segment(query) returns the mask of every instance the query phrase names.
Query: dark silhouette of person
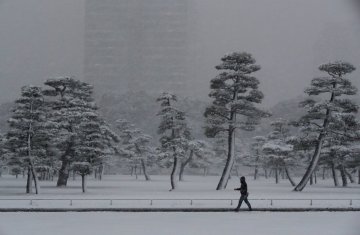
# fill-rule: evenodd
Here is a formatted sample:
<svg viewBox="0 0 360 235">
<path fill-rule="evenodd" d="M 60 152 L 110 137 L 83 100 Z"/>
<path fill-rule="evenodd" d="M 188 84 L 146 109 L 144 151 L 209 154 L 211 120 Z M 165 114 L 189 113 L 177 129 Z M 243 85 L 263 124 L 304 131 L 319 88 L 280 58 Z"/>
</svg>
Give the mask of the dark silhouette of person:
<svg viewBox="0 0 360 235">
<path fill-rule="evenodd" d="M 244 201 L 247 205 L 250 211 L 252 210 L 251 206 L 247 198 L 248 198 L 248 195 L 247 184 L 243 175 L 240 179 L 241 187 L 239 188 L 235 188 L 234 190 L 240 191 L 241 195 L 237 208 L 236 207 L 235 211 L 239 211 L 242 203 Z"/>
</svg>

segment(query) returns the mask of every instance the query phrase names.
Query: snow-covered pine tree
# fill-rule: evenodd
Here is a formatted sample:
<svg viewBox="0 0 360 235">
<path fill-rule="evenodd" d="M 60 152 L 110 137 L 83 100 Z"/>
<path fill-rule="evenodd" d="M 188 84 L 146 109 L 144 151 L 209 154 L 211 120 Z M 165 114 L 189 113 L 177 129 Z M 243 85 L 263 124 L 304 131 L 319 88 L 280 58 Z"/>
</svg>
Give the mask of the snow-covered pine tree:
<svg viewBox="0 0 360 235">
<path fill-rule="evenodd" d="M 342 123 L 335 120 L 342 115 L 349 115 L 357 112 L 357 107 L 350 99 L 340 99 L 340 96 L 346 95 L 349 96 L 357 94 L 357 89 L 352 84 L 349 79 L 346 78 L 346 75 L 354 71 L 355 67 L 350 63 L 339 61 L 336 62 L 320 65 L 319 70 L 328 74 L 328 76 L 315 78 L 311 81 L 311 86 L 304 91 L 310 96 L 329 96 L 327 100 L 316 101 L 310 98 L 300 104 L 307 110 L 307 114 L 302 117 L 297 124 L 303 129 L 307 129 L 307 131 L 317 133 L 317 136 L 314 151 L 312 155 L 310 163 L 302 179 L 294 189 L 294 191 L 302 191 L 305 187 L 307 183 L 317 166 L 320 158 L 321 151 L 325 138 L 327 137 L 331 130 L 332 123 L 337 123 L 338 126 Z"/>
<path fill-rule="evenodd" d="M 215 153 L 212 149 L 212 147 L 208 142 L 201 140 L 190 140 L 188 146 L 188 157 L 184 159 L 183 160 L 180 165 L 179 177 L 179 181 L 183 181 L 184 171 L 187 165 L 189 165 L 194 168 L 200 168 L 204 169 L 205 172 L 213 159 Z"/>
<path fill-rule="evenodd" d="M 195 153 L 195 158 L 190 163 L 190 167 L 193 168 L 203 169 L 203 176 L 206 176 L 208 173 L 210 165 L 211 167 L 218 160 L 215 156 L 215 152 L 212 145 L 209 143 L 205 141 L 200 141 L 200 145 Z"/>
<path fill-rule="evenodd" d="M 262 150 L 265 154 L 266 158 L 265 160 L 267 165 L 272 167 L 275 173 L 276 184 L 279 182 L 279 170 L 284 170 L 292 186 L 295 186 L 295 183 L 290 175 L 289 168 L 295 166 L 296 164 L 295 154 L 293 154 L 293 146 L 288 143 L 289 132 L 288 123 L 286 120 L 280 118 L 272 122 L 271 125 L 273 127 L 273 131 L 269 134 L 266 141 L 262 147 Z"/>
<path fill-rule="evenodd" d="M 259 80 L 251 74 L 261 69 L 260 66 L 255 64 L 256 62 L 250 53 L 242 52 L 235 52 L 221 57 L 222 63 L 215 68 L 218 70 L 225 70 L 212 80 L 210 85 L 211 91 L 209 96 L 214 99 L 211 105 L 207 107 L 204 115 L 207 119 L 207 123 L 205 131 L 206 136 L 210 138 L 214 138 L 222 132 L 225 132 L 227 136 L 227 160 L 220 180 L 217 187 L 217 190 L 225 189 L 227 184 L 234 161 L 234 136 L 237 129 L 252 131 L 262 118 L 270 115 L 256 107 L 254 104 L 261 103 L 263 96 L 262 92 L 258 90 Z"/>
<path fill-rule="evenodd" d="M 85 109 L 80 111 L 81 112 L 80 123 L 76 128 L 76 132 L 77 134 L 75 142 L 75 147 L 72 166 L 75 172 L 81 175 L 82 181 L 82 190 L 85 194 L 86 190 L 86 176 L 92 173 L 93 169 L 105 163 L 107 157 L 114 154 L 112 146 L 110 141 L 110 147 L 108 140 L 104 135 L 103 128 L 103 121 L 95 109 Z"/>
<path fill-rule="evenodd" d="M 48 119 L 57 124 L 59 128 L 56 138 L 51 139 L 54 145 L 59 151 L 59 155 L 58 157 L 61 162 L 61 166 L 59 170 L 59 175 L 57 183 L 58 187 L 66 186 L 69 175 L 69 168 L 74 159 L 74 152 L 76 148 L 75 141 L 77 138 L 77 127 L 80 123 L 81 118 L 85 110 L 92 110 L 95 108 L 94 101 L 92 97 L 92 86 L 86 83 L 67 77 L 59 77 L 61 78 L 49 79 L 44 83 L 47 87 L 43 94 L 48 97 L 48 102 L 52 110 Z"/>
<path fill-rule="evenodd" d="M 244 154 L 243 158 L 242 156 L 243 165 L 254 168 L 254 179 L 255 181 L 258 177 L 258 173 L 260 168 L 264 168 L 267 167 L 265 163 L 265 155 L 262 150 L 263 146 L 266 141 L 266 137 L 262 136 L 254 136 L 253 139 L 252 144 L 251 142 L 249 148 L 249 152 L 248 154 Z"/>
<path fill-rule="evenodd" d="M 6 166 L 7 164 L 6 154 L 5 145 L 6 140 L 5 135 L 0 132 L 0 178 L 2 174 L 2 168 Z"/>
<path fill-rule="evenodd" d="M 134 125 L 123 119 L 119 119 L 117 122 L 117 127 L 119 131 L 119 135 L 121 139 L 121 146 L 119 151 L 121 155 L 128 159 L 129 162 L 134 168 L 137 179 L 137 170 L 138 166 L 141 166 L 146 182 L 152 180 L 147 172 L 147 167 L 151 158 L 153 154 L 153 148 L 149 145 L 151 140 L 151 136 L 145 134 L 138 128 Z"/>
<path fill-rule="evenodd" d="M 8 120 L 10 128 L 7 135 L 6 147 L 10 155 L 10 164 L 22 167 L 26 167 L 28 172 L 27 179 L 26 193 L 31 193 L 32 189 L 32 181 L 34 180 L 36 192 L 38 194 L 40 188 L 37 175 L 35 168 L 46 155 L 46 149 L 48 144 L 49 136 L 47 130 L 47 122 L 44 105 L 44 99 L 41 87 L 29 86 L 24 86 L 21 91 L 21 97 L 15 101 L 16 105 L 13 111 L 13 116 Z"/>
<path fill-rule="evenodd" d="M 161 120 L 158 130 L 158 134 L 160 135 L 160 146 L 163 157 L 167 158 L 168 161 L 172 161 L 172 170 L 170 178 L 171 184 L 171 190 L 175 190 L 177 186 L 177 182 L 176 178 L 180 161 L 186 157 L 186 152 L 188 148 L 188 142 L 190 134 L 186 121 L 185 114 L 183 111 L 178 110 L 175 106 L 177 99 L 176 95 L 167 92 L 163 92 L 156 101 L 161 104 L 161 109 L 158 114 Z"/>
<path fill-rule="evenodd" d="M 117 146 L 120 141 L 120 136 L 114 131 L 113 131 L 111 126 L 101 117 L 100 124 L 101 132 L 103 140 L 105 146 L 110 150 L 111 154 L 107 156 L 106 161 L 101 162 L 95 169 L 97 172 L 97 178 L 102 181 L 102 177 L 104 173 L 105 168 L 107 165 L 111 165 L 114 161 L 114 157 L 118 154 L 118 150 Z"/>
<path fill-rule="evenodd" d="M 104 159 L 105 153 L 114 152 L 115 147 L 114 142 L 118 141 L 115 133 L 113 133 L 106 122 L 98 114 L 96 105 L 92 96 L 93 92 L 93 87 L 89 84 L 72 78 L 62 77 L 63 78 L 49 79 L 44 83 L 47 87 L 43 94 L 48 97 L 48 104 L 51 108 L 51 114 L 48 119 L 58 126 L 58 131 L 52 141 L 59 154 L 58 158 L 61 162 L 61 166 L 59 172 L 59 177 L 57 182 L 57 186 L 66 186 L 69 174 L 70 167 L 73 162 L 77 162 L 78 167 L 74 168 L 82 175 L 84 180 L 86 174 L 90 173 L 93 169 L 86 169 L 89 163 L 91 167 L 100 167 Z M 89 136 L 92 136 L 93 140 L 89 139 Z M 87 157 L 83 156 L 88 153 Z"/>
<path fill-rule="evenodd" d="M 328 134 L 324 141 L 324 144 L 319 163 L 330 164 L 340 171 L 342 182 L 343 187 L 347 187 L 347 178 L 349 178 L 350 182 L 355 182 L 351 175 L 347 169 L 354 170 L 360 165 L 356 163 L 356 156 L 359 152 L 360 132 L 360 122 L 356 118 L 353 113 L 345 113 L 347 114 L 335 115 L 331 122 L 329 126 L 331 129 Z"/>
</svg>

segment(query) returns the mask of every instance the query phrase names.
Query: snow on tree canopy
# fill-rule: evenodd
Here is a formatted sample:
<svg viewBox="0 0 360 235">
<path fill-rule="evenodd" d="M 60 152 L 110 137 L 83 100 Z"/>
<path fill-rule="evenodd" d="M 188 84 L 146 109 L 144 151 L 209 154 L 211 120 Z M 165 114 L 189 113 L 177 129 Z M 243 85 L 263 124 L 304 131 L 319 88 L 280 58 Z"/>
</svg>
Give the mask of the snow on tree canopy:
<svg viewBox="0 0 360 235">
<path fill-rule="evenodd" d="M 304 91 L 310 96 L 316 96 L 320 95 L 324 97 L 328 96 L 328 98 L 321 100 L 317 100 L 309 98 L 300 104 L 308 112 L 295 124 L 301 128 L 300 129 L 304 136 L 310 136 L 315 137 L 313 141 L 313 147 L 314 151 L 309 165 L 300 183 L 295 187 L 294 191 L 301 191 L 306 185 L 311 175 L 316 168 L 320 159 L 323 146 L 329 142 L 329 138 L 338 138 L 346 132 L 354 132 L 352 130 L 356 123 L 354 115 L 358 110 L 358 106 L 354 102 L 349 99 L 339 98 L 344 95 L 349 96 L 357 94 L 357 88 L 353 86 L 350 80 L 345 76 L 354 71 L 355 67 L 350 63 L 339 61 L 334 61 L 336 62 L 324 64 L 319 66 L 319 70 L 329 75 L 312 79 L 310 86 Z"/>
<path fill-rule="evenodd" d="M 234 155 L 233 157 L 234 148 L 233 144 L 235 131 L 239 129 L 249 131 L 253 131 L 260 122 L 260 118 L 269 117 L 268 113 L 256 107 L 255 104 L 261 103 L 263 96 L 262 92 L 258 90 L 259 82 L 257 78 L 250 74 L 260 70 L 260 66 L 255 64 L 256 61 L 251 54 L 244 52 L 236 52 L 226 55 L 221 58 L 222 63 L 214 68 L 223 71 L 210 81 L 210 90 L 209 97 L 213 99 L 212 104 L 207 107 L 204 115 L 206 119 L 205 135 L 210 138 L 214 138 L 222 133 L 226 133 L 228 145 L 227 154 L 227 161 L 221 178 L 217 190 L 224 189 L 229 178 L 230 171 L 234 161 Z"/>
</svg>

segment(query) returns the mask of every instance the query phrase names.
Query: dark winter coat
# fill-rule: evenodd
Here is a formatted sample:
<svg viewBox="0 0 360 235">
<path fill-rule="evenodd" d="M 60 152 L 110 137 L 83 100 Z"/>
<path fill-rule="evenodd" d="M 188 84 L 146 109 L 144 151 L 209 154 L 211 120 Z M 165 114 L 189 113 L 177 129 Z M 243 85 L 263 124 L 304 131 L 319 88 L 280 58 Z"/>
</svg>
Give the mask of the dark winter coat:
<svg viewBox="0 0 360 235">
<path fill-rule="evenodd" d="M 244 196 L 248 195 L 247 187 L 247 183 L 243 180 L 241 182 L 241 187 L 239 188 L 234 189 L 240 191 L 241 195 L 245 195 Z"/>
</svg>

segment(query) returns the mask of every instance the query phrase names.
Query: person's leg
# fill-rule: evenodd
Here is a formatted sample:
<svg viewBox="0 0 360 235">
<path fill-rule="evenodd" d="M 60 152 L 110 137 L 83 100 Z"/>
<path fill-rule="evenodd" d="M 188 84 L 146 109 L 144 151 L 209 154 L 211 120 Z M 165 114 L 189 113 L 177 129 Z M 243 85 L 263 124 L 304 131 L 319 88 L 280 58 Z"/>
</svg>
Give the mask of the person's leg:
<svg viewBox="0 0 360 235">
<path fill-rule="evenodd" d="M 241 205 L 244 199 L 245 198 L 241 195 L 240 199 L 239 200 L 238 205 L 236 209 L 236 210 L 240 210 Z"/>
<path fill-rule="evenodd" d="M 251 205 L 248 200 L 246 196 L 246 198 L 244 200 L 248 207 L 250 211 L 252 210 Z"/>
</svg>

